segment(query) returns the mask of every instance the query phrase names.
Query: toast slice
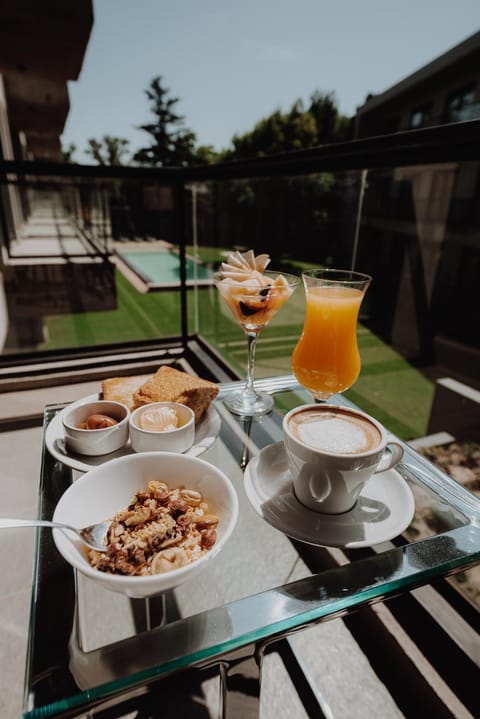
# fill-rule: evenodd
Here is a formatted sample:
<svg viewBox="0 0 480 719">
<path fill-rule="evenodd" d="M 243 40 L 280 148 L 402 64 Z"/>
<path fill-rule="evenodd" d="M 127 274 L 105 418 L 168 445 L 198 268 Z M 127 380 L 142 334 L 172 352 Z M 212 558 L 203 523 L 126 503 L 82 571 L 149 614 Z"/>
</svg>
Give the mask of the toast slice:
<svg viewBox="0 0 480 719">
<path fill-rule="evenodd" d="M 130 376 L 110 378 L 103 380 L 102 385 L 103 398 L 107 400 L 120 402 L 126 405 L 130 410 L 134 409 L 133 393 L 137 390 L 153 375 L 146 374 L 144 375 Z"/>
<path fill-rule="evenodd" d="M 141 387 L 134 392 L 133 399 L 135 408 L 153 402 L 171 401 L 183 404 L 191 408 L 195 414 L 195 421 L 198 422 L 219 392 L 219 388 L 217 384 L 175 369 L 167 365 L 162 365 L 153 376 L 148 379 Z"/>
</svg>

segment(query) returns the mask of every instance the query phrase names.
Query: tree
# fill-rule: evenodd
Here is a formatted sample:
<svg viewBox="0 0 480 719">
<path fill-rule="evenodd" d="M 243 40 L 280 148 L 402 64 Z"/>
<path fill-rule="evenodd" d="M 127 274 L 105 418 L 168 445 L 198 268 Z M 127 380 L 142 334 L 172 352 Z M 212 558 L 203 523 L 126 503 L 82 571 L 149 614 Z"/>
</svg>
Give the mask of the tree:
<svg viewBox="0 0 480 719">
<path fill-rule="evenodd" d="M 74 162 L 73 156 L 77 149 L 76 145 L 74 143 L 70 143 L 66 148 L 62 146 L 61 151 L 61 160 L 66 163 L 70 163 Z"/>
<path fill-rule="evenodd" d="M 334 93 L 323 93 L 316 91 L 311 95 L 310 104 L 308 111 L 314 119 L 317 130 L 317 138 L 318 144 L 325 144 L 342 141 L 349 139 L 350 121 L 347 117 L 340 115 L 335 98 Z"/>
<path fill-rule="evenodd" d="M 212 145 L 202 145 L 195 147 L 194 152 L 192 158 L 191 164 L 198 165 L 203 165 L 212 164 L 219 161 L 222 157 L 221 153 L 217 152 Z"/>
<path fill-rule="evenodd" d="M 104 135 L 100 141 L 93 138 L 89 138 L 86 153 L 92 157 L 99 165 L 122 165 L 124 157 L 128 150 L 129 142 L 127 139 L 115 137 L 110 135 Z"/>
<path fill-rule="evenodd" d="M 349 128 L 349 119 L 339 114 L 333 93 L 324 94 L 317 91 L 311 95 L 309 108 L 305 110 L 302 100 L 297 100 L 286 114 L 277 109 L 269 116 L 260 120 L 251 132 L 234 136 L 232 140 L 233 150 L 226 151 L 224 159 L 245 159 L 296 150 L 306 149 L 320 145 L 340 141 L 347 139 Z"/>
<path fill-rule="evenodd" d="M 154 77 L 145 92 L 150 104 L 150 109 L 154 117 L 152 122 L 138 127 L 152 137 L 152 145 L 139 149 L 135 154 L 133 159 L 139 163 L 156 166 L 176 166 L 189 164 L 194 160 L 196 135 L 184 126 L 184 117 L 176 112 L 175 108 L 180 99 L 170 96 L 170 90 L 164 87 L 162 76 Z"/>
</svg>

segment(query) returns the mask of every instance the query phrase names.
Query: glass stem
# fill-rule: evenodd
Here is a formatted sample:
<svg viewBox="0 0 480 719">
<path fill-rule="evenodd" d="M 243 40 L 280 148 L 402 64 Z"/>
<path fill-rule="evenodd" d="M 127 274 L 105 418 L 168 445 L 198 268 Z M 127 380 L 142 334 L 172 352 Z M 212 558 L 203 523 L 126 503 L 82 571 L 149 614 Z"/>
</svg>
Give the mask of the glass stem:
<svg viewBox="0 0 480 719">
<path fill-rule="evenodd" d="M 256 395 L 254 388 L 254 374 L 255 358 L 256 342 L 258 334 L 254 332 L 247 332 L 248 349 L 247 350 L 248 354 L 247 367 L 247 374 L 245 388 L 245 393 L 252 397 Z"/>
</svg>

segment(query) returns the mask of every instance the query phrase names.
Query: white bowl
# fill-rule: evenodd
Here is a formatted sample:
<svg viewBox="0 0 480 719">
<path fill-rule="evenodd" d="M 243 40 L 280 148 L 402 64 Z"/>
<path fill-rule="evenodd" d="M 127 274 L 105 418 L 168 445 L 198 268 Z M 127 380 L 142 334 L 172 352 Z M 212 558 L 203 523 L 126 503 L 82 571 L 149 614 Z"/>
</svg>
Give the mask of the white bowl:
<svg viewBox="0 0 480 719">
<path fill-rule="evenodd" d="M 130 411 L 128 407 L 119 402 L 105 400 L 89 401 L 80 400 L 64 410 L 62 421 L 66 445 L 70 451 L 80 454 L 95 456 L 111 453 L 121 448 L 128 440 Z M 89 416 L 94 414 L 104 414 L 117 420 L 117 424 L 110 427 L 99 429 L 80 429 L 79 425 L 87 420 Z"/>
<path fill-rule="evenodd" d="M 106 588 L 133 597 L 146 597 L 160 594 L 181 584 L 200 573 L 219 553 L 234 529 L 238 515 L 238 499 L 232 484 L 225 474 L 213 465 L 201 459 L 183 454 L 154 452 L 129 455 L 112 460 L 84 474 L 65 491 L 55 509 L 53 520 L 79 527 L 83 527 L 113 517 L 115 513 L 126 508 L 138 490 L 146 487 L 151 480 L 165 481 L 170 488 L 183 487 L 199 491 L 208 503 L 211 511 L 219 517 L 216 542 L 210 550 L 196 561 L 165 573 L 145 576 L 128 576 L 105 573 L 93 568 L 89 563 L 83 543 L 72 534 L 58 529 L 53 529 L 53 537 L 57 548 L 66 561 L 89 578 L 98 582 Z"/>
<path fill-rule="evenodd" d="M 184 452 L 191 448 L 195 439 L 195 414 L 189 407 L 175 402 L 156 402 L 139 407 L 131 413 L 129 424 L 129 430 L 132 449 L 136 452 L 161 451 Z M 177 428 L 164 431 L 153 431 L 140 427 L 142 415 L 147 412 L 151 412 L 164 407 L 172 408 L 175 412 L 179 423 Z"/>
</svg>

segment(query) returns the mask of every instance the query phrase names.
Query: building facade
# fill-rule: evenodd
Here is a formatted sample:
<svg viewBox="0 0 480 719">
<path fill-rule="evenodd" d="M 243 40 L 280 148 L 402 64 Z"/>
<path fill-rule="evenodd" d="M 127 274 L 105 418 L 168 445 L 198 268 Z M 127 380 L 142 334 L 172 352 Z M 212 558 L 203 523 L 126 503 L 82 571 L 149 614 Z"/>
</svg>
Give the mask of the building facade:
<svg viewBox="0 0 480 719">
<path fill-rule="evenodd" d="M 472 308 L 478 304 L 477 289 L 480 278 L 480 170 L 478 162 L 454 162 L 423 166 L 389 168 L 370 172 L 365 199 L 362 226 L 364 262 L 377 277 L 385 277 L 385 267 L 390 267 L 384 289 L 388 301 L 379 305 L 374 324 L 376 329 L 407 356 L 430 358 L 432 362 L 450 368 L 474 383 L 480 382 L 480 327 L 472 316 Z M 480 119 L 480 31 L 384 92 L 369 97 L 357 111 L 355 122 L 356 139 L 452 123 Z"/>
</svg>

